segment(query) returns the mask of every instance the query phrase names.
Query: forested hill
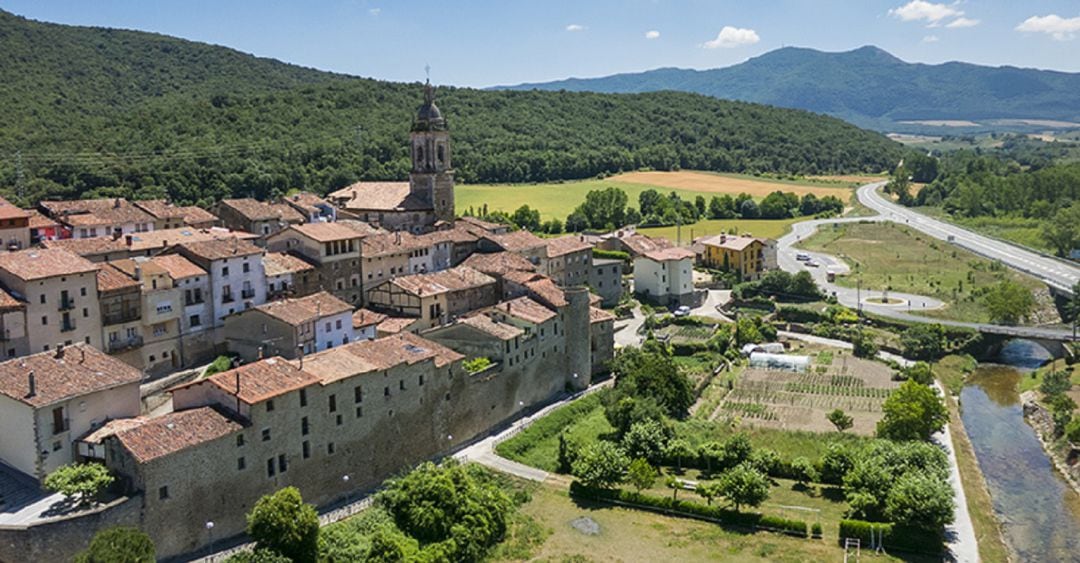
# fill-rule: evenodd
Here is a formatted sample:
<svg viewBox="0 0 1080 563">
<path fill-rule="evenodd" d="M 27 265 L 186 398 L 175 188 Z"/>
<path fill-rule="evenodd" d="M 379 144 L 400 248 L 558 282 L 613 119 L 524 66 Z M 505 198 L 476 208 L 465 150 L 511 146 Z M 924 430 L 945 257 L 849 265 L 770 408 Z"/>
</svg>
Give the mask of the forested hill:
<svg viewBox="0 0 1080 563">
<path fill-rule="evenodd" d="M 907 63 L 876 47 L 864 47 L 852 51 L 832 53 L 803 48 L 780 48 L 731 67 L 703 70 L 667 68 L 589 79 L 573 79 L 537 84 L 524 84 L 508 88 L 626 93 L 671 90 L 693 92 L 720 98 L 757 102 L 830 114 L 864 126 L 896 131 L 901 120 L 965 120 L 1036 119 L 1080 122 L 1080 74 L 1076 74 L 1010 67 L 990 67 L 956 62 L 934 65 Z"/>
<path fill-rule="evenodd" d="M 421 101 L 421 85 L 384 82 L 322 72 L 246 55 L 233 50 L 146 33 L 36 23 L 0 11 L 0 179 L 0 192 L 26 205 L 40 199 L 83 196 L 170 197 L 177 201 L 205 204 L 227 196 L 267 197 L 296 187 L 323 193 L 359 179 L 405 179 L 409 168 L 407 139 L 413 113 Z M 633 95 L 545 92 L 506 92 L 440 88 L 437 101 L 451 124 L 458 178 L 467 182 L 515 182 L 581 178 L 644 167 L 794 173 L 877 171 L 891 167 L 903 156 L 904 148 L 875 133 L 861 130 L 836 119 L 802 112 L 673 92 Z"/>
</svg>

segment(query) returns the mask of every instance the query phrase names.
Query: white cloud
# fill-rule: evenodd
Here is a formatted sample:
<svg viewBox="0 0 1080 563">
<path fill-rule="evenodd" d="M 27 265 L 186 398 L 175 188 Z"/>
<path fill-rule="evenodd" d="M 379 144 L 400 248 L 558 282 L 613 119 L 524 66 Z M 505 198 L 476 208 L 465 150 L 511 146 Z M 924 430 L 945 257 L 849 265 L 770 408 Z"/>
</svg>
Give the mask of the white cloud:
<svg viewBox="0 0 1080 563">
<path fill-rule="evenodd" d="M 939 37 L 935 35 L 927 35 L 929 36 L 924 36 L 922 40 L 923 43 L 934 43 L 939 41 Z"/>
<path fill-rule="evenodd" d="M 943 3 L 933 3 L 922 0 L 912 0 L 906 4 L 897 8 L 889 10 L 889 14 L 904 21 L 924 21 L 928 22 L 928 27 L 935 27 L 940 25 L 941 20 L 949 18 L 962 16 L 963 12 Z"/>
<path fill-rule="evenodd" d="M 1043 33 L 1050 34 L 1055 40 L 1062 41 L 1074 39 L 1076 33 L 1080 31 L 1080 16 L 1071 18 L 1063 18 L 1055 14 L 1044 16 L 1034 16 L 1029 18 L 1016 27 L 1017 30 L 1022 32 Z"/>
<path fill-rule="evenodd" d="M 577 24 L 570 24 L 566 26 L 565 30 L 569 32 L 583 32 L 586 28 L 585 26 Z"/>
<path fill-rule="evenodd" d="M 660 36 L 660 32 L 655 30 L 650 30 L 645 33 L 645 38 L 650 40 L 654 39 L 658 39 Z"/>
<path fill-rule="evenodd" d="M 381 8 L 371 8 L 370 10 L 369 8 L 369 13 L 373 16 L 379 16 L 381 12 Z"/>
<path fill-rule="evenodd" d="M 730 26 L 724 26 L 715 39 L 704 42 L 701 46 L 708 49 L 725 48 L 732 48 L 745 45 L 757 44 L 761 39 L 753 29 L 738 28 Z"/>
<path fill-rule="evenodd" d="M 974 27 L 978 25 L 982 21 L 977 19 L 972 19 L 964 17 L 959 17 L 948 24 L 944 27 L 951 28 L 965 28 Z"/>
</svg>

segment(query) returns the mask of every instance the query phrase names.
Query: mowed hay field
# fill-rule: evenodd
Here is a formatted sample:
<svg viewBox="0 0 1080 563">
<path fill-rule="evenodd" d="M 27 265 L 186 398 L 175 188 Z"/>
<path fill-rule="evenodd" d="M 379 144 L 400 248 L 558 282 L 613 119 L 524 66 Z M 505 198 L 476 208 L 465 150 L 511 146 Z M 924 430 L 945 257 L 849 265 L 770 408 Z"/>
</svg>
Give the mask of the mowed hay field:
<svg viewBox="0 0 1080 563">
<path fill-rule="evenodd" d="M 556 218 L 562 220 L 583 202 L 588 191 L 617 187 L 627 192 L 629 206 L 637 208 L 640 192 L 653 189 L 666 193 L 675 192 L 685 200 L 693 201 L 699 194 L 709 199 L 714 195 L 746 193 L 759 200 L 775 191 L 793 192 L 799 194 L 813 193 L 818 196 L 835 195 L 845 202 L 849 200 L 852 187 L 863 182 L 832 177 L 827 179 L 781 180 L 742 175 L 687 171 L 672 172 L 636 172 L 623 174 L 602 180 L 589 180 L 560 183 L 534 184 L 484 184 L 455 186 L 456 210 L 461 213 L 470 208 L 477 210 L 486 204 L 490 212 L 500 210 L 509 213 L 526 204 L 540 212 L 542 220 Z"/>
<path fill-rule="evenodd" d="M 793 223 L 808 220 L 807 216 L 794 218 L 773 220 L 763 219 L 731 219 L 705 220 L 690 224 L 681 226 L 681 241 L 683 245 L 689 244 L 692 239 L 724 233 L 748 234 L 754 236 L 775 239 L 785 234 Z M 654 238 L 665 238 L 673 242 L 678 242 L 680 229 L 675 226 L 639 228 L 638 232 Z"/>
</svg>

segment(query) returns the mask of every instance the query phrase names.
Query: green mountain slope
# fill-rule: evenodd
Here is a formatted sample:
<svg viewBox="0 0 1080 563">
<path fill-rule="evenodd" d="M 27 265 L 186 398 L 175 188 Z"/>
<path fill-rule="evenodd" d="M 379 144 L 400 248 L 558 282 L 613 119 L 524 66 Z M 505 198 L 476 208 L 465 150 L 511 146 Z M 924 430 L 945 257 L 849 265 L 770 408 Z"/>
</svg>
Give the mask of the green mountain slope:
<svg viewBox="0 0 1080 563">
<path fill-rule="evenodd" d="M 233 50 L 145 33 L 36 23 L 0 11 L 0 60 L 15 62 L 0 69 L 0 190 L 25 204 L 44 198 L 86 196 L 169 197 L 182 202 L 206 203 L 222 197 L 248 195 L 265 197 L 297 187 L 323 193 L 359 179 L 405 179 L 408 171 L 407 137 L 412 115 L 421 98 L 421 86 L 336 75 L 253 57 Z M 880 135 L 854 127 L 839 120 L 803 112 L 673 92 L 632 95 L 544 92 L 504 92 L 446 88 L 437 97 L 452 129 L 458 178 L 466 182 L 539 181 L 581 178 L 642 167 L 797 173 L 875 171 L 890 167 L 901 158 L 905 149 Z"/>
<path fill-rule="evenodd" d="M 508 88 L 623 93 L 671 90 L 691 92 L 722 98 L 749 101 L 830 114 L 860 125 L 884 129 L 896 129 L 895 122 L 911 120 L 944 120 L 1047 119 L 1080 122 L 1080 74 L 1005 67 L 989 67 L 954 62 L 937 65 L 907 63 L 878 48 L 866 47 L 847 52 L 828 53 L 810 49 L 789 47 L 776 50 L 730 67 L 702 71 L 666 68 L 644 72 L 589 79 L 574 79 L 538 84 L 525 84 Z"/>
</svg>

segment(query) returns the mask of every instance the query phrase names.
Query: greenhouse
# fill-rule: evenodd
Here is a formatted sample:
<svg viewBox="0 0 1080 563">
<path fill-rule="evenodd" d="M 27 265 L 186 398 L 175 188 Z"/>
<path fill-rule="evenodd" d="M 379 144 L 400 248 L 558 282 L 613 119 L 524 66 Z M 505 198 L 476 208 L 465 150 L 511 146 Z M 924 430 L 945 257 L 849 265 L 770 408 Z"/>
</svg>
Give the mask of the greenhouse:
<svg viewBox="0 0 1080 563">
<path fill-rule="evenodd" d="M 777 354 L 761 352 L 754 352 L 750 354 L 749 365 L 753 368 L 789 371 L 803 373 L 807 371 L 811 363 L 811 359 L 809 356 Z"/>
</svg>

